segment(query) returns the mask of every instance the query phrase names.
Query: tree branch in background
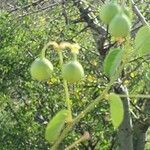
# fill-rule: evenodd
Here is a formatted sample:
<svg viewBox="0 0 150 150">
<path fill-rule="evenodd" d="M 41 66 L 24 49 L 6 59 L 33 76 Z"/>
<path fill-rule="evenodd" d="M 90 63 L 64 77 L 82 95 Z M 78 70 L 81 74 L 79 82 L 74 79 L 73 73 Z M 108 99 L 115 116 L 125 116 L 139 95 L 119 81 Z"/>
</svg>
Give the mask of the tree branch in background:
<svg viewBox="0 0 150 150">
<path fill-rule="evenodd" d="M 81 17 L 89 26 L 93 30 L 96 32 L 98 32 L 100 34 L 105 35 L 106 33 L 106 29 L 102 26 L 99 24 L 99 22 L 93 12 L 91 12 L 91 8 L 89 6 L 85 7 L 83 6 L 84 4 L 85 3 L 81 0 L 75 0 L 77 1 L 73 1 L 74 5 L 79 9 L 81 16 Z"/>
<path fill-rule="evenodd" d="M 144 24 L 148 25 L 148 24 L 145 18 L 140 11 L 136 5 L 134 1 L 135 0 L 131 0 L 132 5 L 133 9 L 133 10 L 138 17 L 142 23 L 144 26 Z"/>
<path fill-rule="evenodd" d="M 118 133 L 119 150 L 125 150 L 127 145 L 128 145 L 128 150 L 133 150 L 133 143 L 132 126 L 132 120 L 129 108 L 130 104 L 130 98 L 128 97 L 123 98 L 123 97 L 121 98 L 124 108 L 124 118 L 122 123 L 119 128 Z M 118 84 L 119 85 L 114 85 L 114 91 L 118 94 L 124 94 L 128 95 L 128 90 L 126 86 Z M 122 82 L 119 78 L 118 81 L 119 83 L 123 83 Z"/>
<path fill-rule="evenodd" d="M 24 17 L 28 15 L 29 15 L 40 12 L 45 10 L 49 10 L 48 9 L 53 7 L 57 5 L 59 3 L 53 3 L 55 4 L 50 4 L 50 5 L 43 7 L 42 8 L 32 12 L 26 13 L 25 13 L 22 15 L 17 18 L 20 18 Z"/>
<path fill-rule="evenodd" d="M 96 16 L 91 10 L 92 10 L 90 6 L 85 2 L 87 1 L 79 0 L 75 0 L 75 1 L 73 0 L 73 5 L 77 7 L 80 13 L 81 18 L 83 19 L 86 24 L 87 22 L 87 25 L 91 28 L 92 34 L 96 44 L 97 49 L 100 54 L 101 59 L 103 59 L 106 53 L 105 49 L 104 51 L 104 46 L 103 46 L 105 41 L 106 35 L 107 34 L 106 30 L 99 22 L 99 21 Z"/>
<path fill-rule="evenodd" d="M 144 150 L 145 144 L 146 133 L 150 125 L 150 99 L 149 99 L 145 101 L 144 109 L 143 111 L 145 114 L 145 116 L 141 115 L 139 119 L 136 122 L 134 126 L 134 149 L 137 150 Z M 144 102 L 144 99 L 143 100 Z"/>
<path fill-rule="evenodd" d="M 17 7 L 7 12 L 11 13 L 15 11 L 19 10 L 23 9 L 21 10 L 25 9 L 25 10 L 33 6 L 37 6 L 38 5 L 42 2 L 44 2 L 44 0 L 39 0 L 35 1 L 29 4 L 24 6 L 25 7 L 19 8 L 21 7 Z"/>
</svg>

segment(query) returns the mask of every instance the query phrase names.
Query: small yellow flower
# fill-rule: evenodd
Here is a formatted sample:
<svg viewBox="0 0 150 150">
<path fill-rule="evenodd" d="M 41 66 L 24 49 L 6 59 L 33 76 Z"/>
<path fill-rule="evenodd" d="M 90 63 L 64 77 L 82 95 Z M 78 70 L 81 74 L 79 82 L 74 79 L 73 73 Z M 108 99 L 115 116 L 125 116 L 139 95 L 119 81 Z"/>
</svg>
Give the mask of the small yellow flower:
<svg viewBox="0 0 150 150">
<path fill-rule="evenodd" d="M 133 78 L 136 76 L 134 75 L 136 74 L 132 73 L 129 75 Z"/>
<path fill-rule="evenodd" d="M 75 43 L 76 44 L 71 44 L 70 47 L 72 53 L 78 54 L 79 52 L 80 47 L 79 44 Z"/>
<path fill-rule="evenodd" d="M 88 81 L 91 82 L 95 82 L 96 80 L 96 78 L 92 75 L 88 75 L 87 78 Z"/>
<path fill-rule="evenodd" d="M 125 80 L 124 83 L 126 86 L 129 82 L 129 80 Z"/>
</svg>

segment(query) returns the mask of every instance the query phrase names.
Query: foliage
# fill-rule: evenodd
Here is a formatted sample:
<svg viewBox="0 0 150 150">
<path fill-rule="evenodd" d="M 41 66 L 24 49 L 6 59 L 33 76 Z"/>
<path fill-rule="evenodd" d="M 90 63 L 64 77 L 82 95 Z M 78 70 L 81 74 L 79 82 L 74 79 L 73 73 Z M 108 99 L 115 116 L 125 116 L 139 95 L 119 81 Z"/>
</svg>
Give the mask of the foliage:
<svg viewBox="0 0 150 150">
<path fill-rule="evenodd" d="M 51 79 L 47 82 L 39 82 L 31 78 L 30 71 L 30 67 L 32 63 L 39 55 L 44 45 L 49 41 L 67 41 L 73 43 L 80 43 L 81 49 L 78 57 L 85 71 L 86 78 L 77 84 L 70 84 L 68 85 L 70 96 L 72 103 L 73 117 L 75 117 L 97 98 L 102 91 L 108 86 L 109 78 L 103 73 L 103 60 L 97 50 L 91 31 L 83 22 L 76 23 L 80 17 L 78 10 L 71 2 L 67 3 L 65 8 L 68 19 L 66 19 L 62 12 L 65 14 L 64 10 L 60 4 L 56 5 L 48 11 L 42 11 L 20 17 L 21 12 L 17 13 L 17 12 L 12 13 L 2 12 L 0 14 L 0 74 L 0 125 L 0 149 L 3 150 L 9 149 L 13 150 L 20 149 L 20 150 L 29 149 L 37 150 L 44 149 L 50 149 L 50 145 L 45 139 L 45 129 L 47 124 L 57 112 L 66 107 L 64 98 L 64 93 L 62 85 L 62 80 L 59 63 L 59 56 L 53 48 L 49 48 L 46 53 L 46 58 L 50 60 L 55 67 Z M 60 144 L 60 150 L 80 138 L 84 131 L 88 131 L 90 133 L 91 139 L 79 145 L 79 149 L 85 149 L 90 146 L 96 149 L 106 150 L 110 148 L 113 143 L 114 150 L 117 146 L 117 135 L 110 121 L 109 106 L 108 101 L 103 101 L 103 100 L 94 106 L 95 108 L 82 119 L 67 136 L 63 143 Z M 133 56 L 125 67 L 122 73 L 122 81 L 124 85 L 126 85 L 131 95 L 137 93 L 150 93 L 148 84 L 149 80 L 146 76 L 147 71 L 150 69 L 148 57 L 137 57 L 137 54 L 133 53 L 135 51 L 130 45 L 134 43 L 134 39 L 133 37 L 129 44 L 125 46 L 127 59 L 129 54 Z M 137 107 L 141 107 L 143 112 L 144 103 L 143 98 L 139 98 L 133 97 L 131 106 L 133 123 L 137 121 L 135 120 L 142 115 Z M 71 59 L 70 52 L 66 51 L 63 54 L 65 63 Z M 147 6 L 145 3 L 138 6 L 146 17 L 148 12 L 144 11 Z M 97 11 L 96 13 L 100 11 L 94 1 L 89 1 Z M 28 1 L 20 1 L 19 6 L 23 7 L 27 5 Z M 106 38 L 106 44 L 113 43 L 108 35 Z M 143 118 L 149 117 L 149 115 L 143 113 Z M 134 22 L 138 21 L 137 17 L 134 15 Z"/>
</svg>

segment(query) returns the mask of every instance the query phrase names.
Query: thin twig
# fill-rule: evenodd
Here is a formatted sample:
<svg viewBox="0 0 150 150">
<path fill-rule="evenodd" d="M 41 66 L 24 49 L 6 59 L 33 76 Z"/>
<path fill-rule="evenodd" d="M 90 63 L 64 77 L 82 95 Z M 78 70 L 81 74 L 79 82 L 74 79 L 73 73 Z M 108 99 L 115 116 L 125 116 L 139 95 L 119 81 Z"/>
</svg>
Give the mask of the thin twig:
<svg viewBox="0 0 150 150">
<path fill-rule="evenodd" d="M 89 140 L 90 138 L 90 136 L 88 132 L 85 132 L 83 136 L 79 139 L 66 148 L 65 150 L 70 150 L 74 148 L 76 146 L 82 142 L 86 140 Z"/>
<path fill-rule="evenodd" d="M 26 13 L 22 15 L 21 15 L 17 18 L 21 18 L 26 16 L 29 15 L 43 11 L 53 7 L 59 4 L 57 3 L 55 3 L 44 7 L 43 8 L 32 12 Z"/>
<path fill-rule="evenodd" d="M 43 1 L 45 0 L 38 0 L 36 1 L 35 1 L 29 4 L 24 6 L 25 7 L 19 8 L 21 7 L 17 7 L 9 11 L 9 13 L 11 13 L 18 10 L 27 9 L 33 6 L 35 6 L 42 2 Z"/>
<path fill-rule="evenodd" d="M 137 98 L 143 98 L 150 99 L 150 95 L 141 94 L 131 95 L 127 95 L 119 94 L 120 97 L 124 97 Z"/>
</svg>

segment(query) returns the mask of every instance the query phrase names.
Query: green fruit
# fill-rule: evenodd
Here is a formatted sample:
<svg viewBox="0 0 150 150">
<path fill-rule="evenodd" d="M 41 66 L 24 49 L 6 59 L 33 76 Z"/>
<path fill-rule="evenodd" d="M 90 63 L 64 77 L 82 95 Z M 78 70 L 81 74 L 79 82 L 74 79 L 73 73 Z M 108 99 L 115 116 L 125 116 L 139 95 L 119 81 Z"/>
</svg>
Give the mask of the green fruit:
<svg viewBox="0 0 150 150">
<path fill-rule="evenodd" d="M 44 58 L 37 58 L 32 64 L 30 70 L 32 78 L 37 80 L 40 81 L 47 81 L 50 77 L 53 70 L 53 66 L 52 64 L 48 59 Z"/>
<path fill-rule="evenodd" d="M 45 135 L 45 139 L 49 142 L 51 143 L 55 142 L 58 138 L 61 132 L 61 131 L 63 128 L 65 124 L 65 122 L 68 116 L 68 110 L 64 110 L 66 109 L 59 111 L 52 119 L 48 124 L 46 128 Z"/>
<path fill-rule="evenodd" d="M 110 23 L 109 28 L 109 32 L 113 37 L 118 38 L 123 38 L 129 35 L 130 31 L 130 29 L 131 23 L 129 19 L 126 15 L 122 14 L 118 14 L 120 15 L 115 16 Z"/>
<path fill-rule="evenodd" d="M 135 46 L 138 51 L 139 54 L 141 55 L 145 55 L 150 53 L 150 26 L 146 25 L 146 26 L 141 27 L 137 33 L 135 39 Z"/>
<path fill-rule="evenodd" d="M 106 24 L 109 24 L 111 20 L 112 20 L 114 16 L 120 13 L 121 9 L 119 5 L 115 3 L 111 2 L 107 3 L 103 6 L 102 7 L 100 17 L 102 21 Z"/>
<path fill-rule="evenodd" d="M 72 61 L 68 62 L 68 63 L 64 65 L 63 70 L 63 75 L 64 79 L 65 79 L 70 82 L 76 82 L 80 80 L 84 77 L 84 71 L 82 65 L 77 61 Z"/>
</svg>

